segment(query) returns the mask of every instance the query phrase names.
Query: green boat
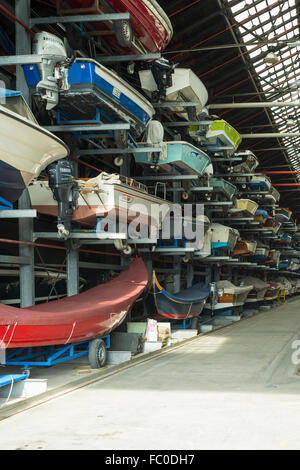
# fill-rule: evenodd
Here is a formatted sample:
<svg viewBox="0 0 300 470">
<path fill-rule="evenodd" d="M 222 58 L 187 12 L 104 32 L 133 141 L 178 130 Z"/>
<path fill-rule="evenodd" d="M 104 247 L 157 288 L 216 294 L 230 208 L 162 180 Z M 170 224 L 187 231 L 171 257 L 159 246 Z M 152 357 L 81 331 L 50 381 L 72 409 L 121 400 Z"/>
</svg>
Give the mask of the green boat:
<svg viewBox="0 0 300 470">
<path fill-rule="evenodd" d="M 135 160 L 138 164 L 149 165 L 163 173 L 167 173 L 191 175 L 194 174 L 203 175 L 206 169 L 211 163 L 210 157 L 203 151 L 188 142 L 184 142 L 174 141 L 175 142 L 162 143 L 162 152 L 154 152 L 136 153 L 134 154 Z"/>
<path fill-rule="evenodd" d="M 194 138 L 196 141 L 200 141 L 204 149 L 207 148 L 208 151 L 213 151 L 218 152 L 218 148 L 221 148 L 223 154 L 227 156 L 228 158 L 233 155 L 239 146 L 242 140 L 240 134 L 228 123 L 224 120 L 215 120 L 209 125 L 208 129 L 204 135 L 199 134 L 198 126 L 190 126 L 189 130 L 190 136 Z M 225 147 L 227 149 L 223 149 Z"/>
</svg>

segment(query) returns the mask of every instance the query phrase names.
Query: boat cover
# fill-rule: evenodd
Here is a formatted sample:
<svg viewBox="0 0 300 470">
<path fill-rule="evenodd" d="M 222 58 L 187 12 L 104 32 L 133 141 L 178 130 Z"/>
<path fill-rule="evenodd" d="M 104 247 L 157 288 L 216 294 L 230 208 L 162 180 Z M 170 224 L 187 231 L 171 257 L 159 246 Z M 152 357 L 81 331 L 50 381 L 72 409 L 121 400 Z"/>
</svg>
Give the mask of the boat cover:
<svg viewBox="0 0 300 470">
<path fill-rule="evenodd" d="M 22 309 L 0 304 L 0 347 L 12 348 L 21 347 L 53 345 L 65 344 L 89 340 L 109 333 L 123 321 L 135 301 L 144 290 L 148 282 L 148 272 L 142 258 L 136 258 L 129 267 L 116 278 L 105 284 L 101 284 L 78 295 Z"/>
<path fill-rule="evenodd" d="M 200 283 L 193 286 L 192 287 L 174 294 L 172 294 L 165 290 L 159 283 L 155 274 L 154 274 L 150 292 L 148 296 L 148 304 L 150 308 L 150 313 L 153 314 L 156 310 L 156 315 L 155 316 L 172 319 L 182 319 L 180 320 L 191 318 L 199 315 L 202 311 L 204 304 L 210 293 L 210 288 L 207 286 Z"/>
</svg>

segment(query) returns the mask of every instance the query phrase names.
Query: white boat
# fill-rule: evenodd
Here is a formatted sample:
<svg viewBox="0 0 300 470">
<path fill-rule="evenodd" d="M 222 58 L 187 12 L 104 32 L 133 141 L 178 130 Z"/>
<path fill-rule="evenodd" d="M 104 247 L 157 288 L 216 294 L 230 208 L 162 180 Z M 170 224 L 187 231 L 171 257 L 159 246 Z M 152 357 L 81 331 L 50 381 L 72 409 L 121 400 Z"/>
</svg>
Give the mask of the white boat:
<svg viewBox="0 0 300 470">
<path fill-rule="evenodd" d="M 69 152 L 68 148 L 64 142 L 50 132 L 41 127 L 37 122 L 22 96 L 19 92 L 11 92 L 7 91 L 5 95 L 5 102 L 0 105 L 0 197 L 9 203 L 13 203 L 19 199 L 25 189 L 33 178 L 37 178 L 44 169 L 51 163 L 67 156 Z"/>
<path fill-rule="evenodd" d="M 234 248 L 239 237 L 239 233 L 236 229 L 216 223 L 211 223 L 212 235 L 212 240 L 211 244 L 212 250 L 232 252 Z"/>
<path fill-rule="evenodd" d="M 225 280 L 221 280 L 216 283 L 217 291 L 217 304 L 213 306 L 213 309 L 224 309 L 228 307 L 236 307 L 244 305 L 244 304 L 249 293 L 253 288 L 253 285 L 241 286 L 237 286 L 229 281 Z"/>
<path fill-rule="evenodd" d="M 88 180 L 80 179 L 76 179 L 77 187 L 76 191 L 78 196 L 77 207 L 72 214 L 72 220 L 85 225 L 95 226 L 98 219 L 106 218 L 112 221 L 116 220 L 122 223 L 130 222 L 134 220 L 138 217 L 142 225 L 154 224 L 159 227 L 163 219 L 172 203 L 164 199 L 148 193 L 147 187 L 131 178 L 123 177 L 117 174 L 109 174 L 102 172 L 96 177 Z M 39 180 L 32 183 L 29 187 L 29 191 L 32 207 L 40 213 L 56 216 L 58 215 L 58 205 L 48 184 L 48 180 Z"/>
<path fill-rule="evenodd" d="M 266 261 L 264 262 L 269 264 L 273 267 L 278 268 L 280 259 L 281 252 L 278 250 L 273 249 L 269 251 L 268 257 Z"/>
<path fill-rule="evenodd" d="M 282 284 L 278 282 L 268 282 L 269 286 L 265 294 L 265 296 L 264 300 L 273 300 L 277 299 L 280 292 L 280 290 L 284 288 Z"/>
<path fill-rule="evenodd" d="M 171 78 L 172 82 L 171 86 L 166 89 L 166 102 L 173 102 L 179 101 L 186 102 L 193 102 L 197 103 L 196 107 L 196 114 L 199 114 L 208 101 L 208 93 L 206 88 L 202 82 L 192 70 L 188 68 L 175 68 Z M 156 92 L 158 89 L 151 70 L 144 70 L 139 72 L 139 75 L 142 89 L 151 93 Z M 171 108 L 175 113 L 180 113 L 181 117 L 188 119 L 187 109 L 182 106 L 176 106 Z"/>
<path fill-rule="evenodd" d="M 269 284 L 260 279 L 253 276 L 243 276 L 238 279 L 246 286 L 252 285 L 254 287 L 253 288 L 249 293 L 246 300 L 246 303 L 255 302 L 264 300 L 265 295 L 267 291 L 269 288 Z"/>
<path fill-rule="evenodd" d="M 264 225 L 264 227 L 267 231 L 271 231 L 273 234 L 277 234 L 281 226 L 281 223 L 276 219 L 272 217 L 269 217 L 266 221 Z"/>
<path fill-rule="evenodd" d="M 293 288 L 292 284 L 288 278 L 281 276 L 276 279 L 283 287 L 286 295 L 291 295 L 293 292 Z"/>
<path fill-rule="evenodd" d="M 264 197 L 268 200 L 269 203 L 273 205 L 279 202 L 280 198 L 280 193 L 272 186 L 271 186 L 268 192 Z"/>
<path fill-rule="evenodd" d="M 256 248 L 255 254 L 250 258 L 254 261 L 261 261 L 265 260 L 268 256 L 270 250 L 267 246 L 262 244 L 258 244 Z"/>
</svg>

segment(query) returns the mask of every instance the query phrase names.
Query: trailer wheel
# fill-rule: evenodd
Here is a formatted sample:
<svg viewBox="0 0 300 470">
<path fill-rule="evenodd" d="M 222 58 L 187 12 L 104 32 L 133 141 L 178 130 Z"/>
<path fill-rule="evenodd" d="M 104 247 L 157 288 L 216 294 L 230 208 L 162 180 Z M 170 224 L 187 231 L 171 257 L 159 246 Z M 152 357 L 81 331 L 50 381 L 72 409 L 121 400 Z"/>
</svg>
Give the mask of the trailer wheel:
<svg viewBox="0 0 300 470">
<path fill-rule="evenodd" d="M 89 350 L 88 357 L 90 364 L 93 369 L 101 368 L 102 367 L 106 364 L 107 358 L 107 352 L 105 343 L 102 339 L 98 338 L 94 340 L 91 343 Z"/>
<path fill-rule="evenodd" d="M 134 35 L 130 22 L 127 20 L 118 20 L 115 25 L 116 37 L 119 44 L 123 47 L 129 47 L 133 41 Z"/>
</svg>

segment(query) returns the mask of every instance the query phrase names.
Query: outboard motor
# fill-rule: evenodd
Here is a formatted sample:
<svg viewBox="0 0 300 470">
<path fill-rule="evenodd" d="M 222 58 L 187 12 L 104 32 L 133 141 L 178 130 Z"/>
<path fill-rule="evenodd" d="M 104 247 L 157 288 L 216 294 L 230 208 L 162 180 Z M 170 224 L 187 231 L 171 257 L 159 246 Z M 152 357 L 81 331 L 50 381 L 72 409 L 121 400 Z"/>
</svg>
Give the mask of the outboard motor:
<svg viewBox="0 0 300 470">
<path fill-rule="evenodd" d="M 170 85 L 171 75 L 175 67 L 175 65 L 169 63 L 168 59 L 161 58 L 153 61 L 151 68 L 152 74 L 155 81 L 158 89 L 157 96 L 157 102 L 161 102 L 165 101 L 166 97 L 166 90 Z"/>
<path fill-rule="evenodd" d="M 47 101 L 47 105 L 46 109 L 50 110 L 58 104 L 59 98 L 59 90 L 69 90 L 68 79 L 68 69 L 73 59 L 68 59 L 65 44 L 59 37 L 47 32 L 40 32 L 35 35 L 33 42 L 33 54 L 40 55 L 42 59 L 42 63 L 37 65 L 41 76 L 41 81 L 38 83 L 37 88 L 42 94 L 42 98 Z"/>
<path fill-rule="evenodd" d="M 71 162 L 66 159 L 61 159 L 49 165 L 46 170 L 48 175 L 49 182 L 49 186 L 53 193 L 54 198 L 58 203 L 58 222 L 57 227 L 59 236 L 66 239 L 69 235 L 71 227 L 71 217 L 74 204 L 72 208 L 72 203 L 74 200 L 74 185 L 74 180 L 72 172 L 73 170 Z"/>
</svg>

